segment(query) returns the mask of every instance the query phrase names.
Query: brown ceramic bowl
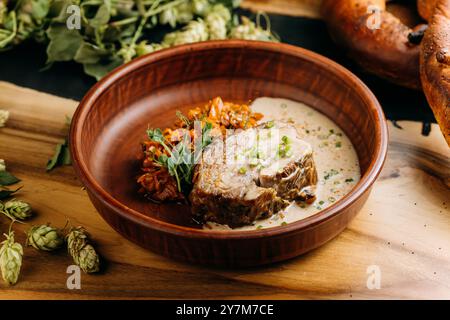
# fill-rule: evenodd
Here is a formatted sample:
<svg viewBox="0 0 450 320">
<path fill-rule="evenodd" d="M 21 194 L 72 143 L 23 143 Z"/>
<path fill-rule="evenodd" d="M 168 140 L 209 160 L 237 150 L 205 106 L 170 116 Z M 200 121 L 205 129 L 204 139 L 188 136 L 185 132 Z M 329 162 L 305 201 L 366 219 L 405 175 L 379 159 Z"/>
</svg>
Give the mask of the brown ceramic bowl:
<svg viewBox="0 0 450 320">
<path fill-rule="evenodd" d="M 382 109 L 371 91 L 352 73 L 328 59 L 304 49 L 284 44 L 240 41 L 216 41 L 183 46 L 147 55 L 117 69 L 94 86 L 82 100 L 73 118 L 70 139 L 74 166 L 79 177 L 86 187 L 91 200 L 101 215 L 116 231 L 137 244 L 168 257 L 183 261 L 220 266 L 248 266 L 265 264 L 294 257 L 320 246 L 340 233 L 363 206 L 382 167 L 387 151 L 388 132 Z M 173 125 L 176 110 L 184 111 L 215 96 L 221 96 L 224 100 L 247 101 L 262 96 L 286 98 L 306 103 L 334 120 L 352 140 L 359 156 L 362 178 L 351 192 L 328 208 L 306 219 L 286 225 L 262 230 L 229 232 L 225 231 L 204 231 L 192 223 L 188 207 L 174 204 L 153 204 L 137 193 L 138 187 L 135 181 L 141 164 L 137 160 L 147 127 L 164 127 Z"/>
</svg>

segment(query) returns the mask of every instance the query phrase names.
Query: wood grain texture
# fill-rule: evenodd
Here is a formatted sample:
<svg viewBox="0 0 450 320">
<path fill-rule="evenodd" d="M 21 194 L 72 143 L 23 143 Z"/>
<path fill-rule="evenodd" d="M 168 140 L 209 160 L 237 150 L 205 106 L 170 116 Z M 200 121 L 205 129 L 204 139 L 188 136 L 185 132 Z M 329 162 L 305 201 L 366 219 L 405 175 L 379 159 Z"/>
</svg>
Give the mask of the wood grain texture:
<svg viewBox="0 0 450 320">
<path fill-rule="evenodd" d="M 320 6 L 321 0 L 243 0 L 240 6 L 245 9 L 248 9 L 255 12 L 262 11 L 270 13 L 280 14 L 292 16 L 314 18 L 320 18 Z"/>
<path fill-rule="evenodd" d="M 105 272 L 97 275 L 82 275 L 82 290 L 70 290 L 66 288 L 66 267 L 73 263 L 64 251 L 51 254 L 39 252 L 29 247 L 25 249 L 24 263 L 19 283 L 10 288 L 0 282 L 0 299 L 40 299 L 183 298 L 206 299 L 220 298 L 231 299 L 306 299 L 315 298 L 363 299 L 450 298 L 450 153 L 437 125 L 433 125 L 430 137 L 420 136 L 421 124 L 412 122 L 400 122 L 402 130 L 390 126 L 390 145 L 387 163 L 365 206 L 345 231 L 328 244 L 301 257 L 266 267 L 234 270 L 212 269 L 174 262 L 136 246 L 112 230 L 98 215 L 74 174 L 72 167 L 57 168 L 51 173 L 45 173 L 46 160 L 52 155 L 55 143 L 61 139 L 64 129 L 64 116 L 72 113 L 77 105 L 75 101 L 55 97 L 1 82 L 0 87 L 0 108 L 11 110 L 11 119 L 6 128 L 0 129 L 0 158 L 6 159 L 9 170 L 22 179 L 23 189 L 18 196 L 32 204 L 37 214 L 30 224 L 51 222 L 57 226 L 63 226 L 67 217 L 75 224 L 82 224 L 92 233 L 98 249 L 107 261 Z M 366 286 L 367 277 L 366 270 L 369 265 L 378 265 L 382 273 L 381 290 L 369 290 Z M 18 240 L 24 243 L 23 231 L 29 226 L 18 224 L 15 228 Z M 0 216 L 0 228 L 3 233 L 8 227 L 8 220 Z"/>
</svg>

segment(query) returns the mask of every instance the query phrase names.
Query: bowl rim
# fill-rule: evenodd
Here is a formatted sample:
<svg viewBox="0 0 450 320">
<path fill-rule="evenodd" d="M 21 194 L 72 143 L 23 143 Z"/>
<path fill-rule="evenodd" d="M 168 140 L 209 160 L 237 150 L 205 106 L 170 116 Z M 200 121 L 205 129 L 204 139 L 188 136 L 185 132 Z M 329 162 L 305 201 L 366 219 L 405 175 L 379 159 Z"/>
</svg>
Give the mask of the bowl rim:
<svg viewBox="0 0 450 320">
<path fill-rule="evenodd" d="M 386 158 L 388 143 L 388 127 L 383 111 L 377 99 L 371 91 L 359 78 L 346 68 L 323 56 L 306 49 L 283 43 L 239 40 L 216 40 L 178 46 L 153 53 L 140 57 L 117 68 L 104 77 L 90 89 L 80 102 L 73 116 L 70 131 L 69 142 L 73 165 L 77 175 L 89 192 L 105 205 L 126 219 L 131 220 L 140 225 L 154 230 L 188 238 L 219 239 L 255 239 L 270 236 L 279 236 L 294 232 L 300 232 L 316 226 L 336 216 L 363 196 L 371 187 L 380 173 Z M 128 207 L 103 189 L 90 172 L 81 151 L 81 129 L 91 107 L 114 82 L 148 64 L 167 58 L 180 55 L 187 52 L 206 51 L 219 48 L 244 50 L 248 48 L 286 54 L 308 60 L 327 69 L 346 82 L 354 88 L 375 116 L 375 134 L 377 138 L 375 155 L 366 172 L 350 192 L 330 206 L 308 217 L 285 225 L 256 230 L 237 231 L 196 229 L 167 222 L 148 216 Z"/>
</svg>

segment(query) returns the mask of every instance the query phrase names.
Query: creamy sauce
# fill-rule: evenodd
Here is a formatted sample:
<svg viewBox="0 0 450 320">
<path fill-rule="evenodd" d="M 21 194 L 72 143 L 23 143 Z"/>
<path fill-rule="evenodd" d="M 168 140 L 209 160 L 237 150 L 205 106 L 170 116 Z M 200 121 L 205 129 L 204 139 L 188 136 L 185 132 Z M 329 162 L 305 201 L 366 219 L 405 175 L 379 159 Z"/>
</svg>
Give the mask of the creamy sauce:
<svg viewBox="0 0 450 320">
<path fill-rule="evenodd" d="M 316 200 L 313 204 L 293 203 L 285 210 L 276 214 L 269 218 L 255 221 L 253 225 L 232 229 L 227 226 L 209 222 L 204 225 L 204 229 L 225 230 L 232 230 L 236 231 L 262 229 L 288 224 L 308 217 L 324 209 L 340 199 L 348 193 L 360 179 L 360 169 L 357 154 L 350 140 L 340 128 L 329 118 L 305 104 L 285 99 L 263 97 L 255 100 L 252 104 L 252 110 L 263 114 L 264 118 L 260 122 L 265 122 L 273 120 L 278 120 L 289 123 L 296 127 L 299 137 L 312 146 L 314 159 L 318 175 L 318 182 L 316 190 Z"/>
</svg>

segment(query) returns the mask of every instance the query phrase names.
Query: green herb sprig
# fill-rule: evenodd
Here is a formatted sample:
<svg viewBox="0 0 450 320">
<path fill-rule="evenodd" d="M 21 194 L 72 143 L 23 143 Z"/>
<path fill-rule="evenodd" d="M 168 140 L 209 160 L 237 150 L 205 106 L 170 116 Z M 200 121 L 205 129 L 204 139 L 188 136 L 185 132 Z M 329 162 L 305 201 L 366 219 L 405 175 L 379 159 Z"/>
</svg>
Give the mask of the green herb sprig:
<svg viewBox="0 0 450 320">
<path fill-rule="evenodd" d="M 158 164 L 166 168 L 170 175 L 174 177 L 177 183 L 178 191 L 188 193 L 192 185 L 192 177 L 195 165 L 198 162 L 201 155 L 201 151 L 212 142 L 211 129 L 212 131 L 212 123 L 206 122 L 202 128 L 201 137 L 201 142 L 198 147 L 201 149 L 192 148 L 190 138 L 187 132 L 183 137 L 181 141 L 174 145 L 164 137 L 163 132 L 159 128 L 147 130 L 147 135 L 150 140 L 158 143 L 163 146 L 168 155 L 164 154 L 158 157 L 158 159 L 154 159 Z"/>
</svg>

